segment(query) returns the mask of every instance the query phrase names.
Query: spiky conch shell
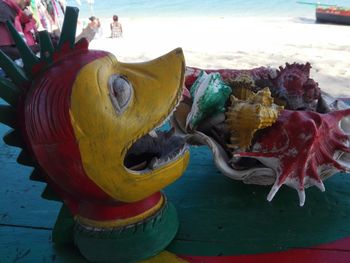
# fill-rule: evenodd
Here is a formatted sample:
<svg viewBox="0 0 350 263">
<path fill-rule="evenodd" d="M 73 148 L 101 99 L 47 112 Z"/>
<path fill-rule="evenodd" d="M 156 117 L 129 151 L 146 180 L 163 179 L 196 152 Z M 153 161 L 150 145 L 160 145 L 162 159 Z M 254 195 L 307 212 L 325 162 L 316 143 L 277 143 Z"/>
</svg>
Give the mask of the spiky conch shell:
<svg viewBox="0 0 350 263">
<path fill-rule="evenodd" d="M 246 101 L 237 99 L 235 96 L 231 95 L 231 105 L 226 113 L 226 121 L 231 132 L 230 142 L 227 146 L 233 150 L 244 150 L 250 147 L 254 135 L 257 130 L 271 126 L 277 119 L 279 114 L 284 108 L 273 103 L 274 101 L 268 88 L 264 88 L 264 89 L 256 93 L 251 94 Z"/>
<path fill-rule="evenodd" d="M 237 98 L 241 100 L 247 100 L 250 96 L 254 94 L 253 90 L 254 86 L 254 82 L 253 78 L 246 74 L 242 74 L 237 77 L 226 80 L 226 82 L 232 89 L 233 95 Z"/>
</svg>

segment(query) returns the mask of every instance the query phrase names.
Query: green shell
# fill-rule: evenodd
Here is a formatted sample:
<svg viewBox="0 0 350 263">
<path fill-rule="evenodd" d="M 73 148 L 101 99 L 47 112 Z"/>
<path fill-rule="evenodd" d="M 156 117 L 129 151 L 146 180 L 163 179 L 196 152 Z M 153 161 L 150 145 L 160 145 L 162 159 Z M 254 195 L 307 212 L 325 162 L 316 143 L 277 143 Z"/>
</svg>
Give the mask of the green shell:
<svg viewBox="0 0 350 263">
<path fill-rule="evenodd" d="M 209 117 L 215 115 L 219 113 L 225 112 L 225 105 L 232 91 L 230 87 L 225 84 L 221 77 L 220 73 L 216 73 L 206 74 L 203 70 L 191 88 L 191 94 L 194 101 L 193 102 L 192 108 L 187 121 L 187 125 L 188 123 L 192 129 L 196 127 L 200 122 Z"/>
</svg>

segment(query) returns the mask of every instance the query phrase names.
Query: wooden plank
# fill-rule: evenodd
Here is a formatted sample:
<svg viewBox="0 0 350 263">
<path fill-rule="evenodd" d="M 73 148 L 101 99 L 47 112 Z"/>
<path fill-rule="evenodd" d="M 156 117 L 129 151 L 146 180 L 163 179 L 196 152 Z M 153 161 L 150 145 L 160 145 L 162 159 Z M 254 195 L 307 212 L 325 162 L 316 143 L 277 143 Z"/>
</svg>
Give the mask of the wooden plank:
<svg viewBox="0 0 350 263">
<path fill-rule="evenodd" d="M 67 262 L 84 263 L 88 262 L 82 258 L 77 249 L 73 246 L 55 246 L 51 241 L 51 233 L 47 230 L 40 230 L 27 228 L 11 227 L 0 227 L 0 234 L 1 238 L 0 247 L 0 263 L 15 262 L 25 262 L 29 263 L 44 262 L 51 262 L 62 263 Z M 310 263 L 331 262 L 349 262 L 350 258 L 350 252 L 346 251 L 328 250 L 302 249 L 295 249 L 290 251 L 272 254 L 246 255 L 231 257 L 224 256 L 214 257 L 186 256 L 180 256 L 190 262 L 234 262 L 238 263 L 263 262 L 282 262 L 286 263 L 293 262 L 306 262 Z M 148 262 L 162 262 L 149 260 Z"/>
<path fill-rule="evenodd" d="M 42 230 L 18 227 L 8 227 L 0 226 L 0 263 L 19 262 L 33 263 L 46 262 L 65 263 L 63 262 L 85 263 L 87 262 L 80 254 L 78 250 L 73 246 L 55 246 L 51 241 L 51 230 Z"/>
<path fill-rule="evenodd" d="M 4 143 L 2 139 L 3 135 L 10 129 L 4 125 L 0 125 L 0 178 L 1 182 L 0 187 L 0 224 L 11 225 L 17 225 L 35 227 L 52 228 L 54 224 L 62 203 L 54 202 L 50 202 L 41 198 L 41 195 L 46 185 L 43 183 L 31 181 L 29 178 L 33 169 L 30 167 L 22 166 L 16 162 L 17 157 L 22 149 L 9 146 Z"/>
<path fill-rule="evenodd" d="M 349 192 L 350 176 L 346 174 L 338 174 L 325 182 L 326 192 L 322 193 L 316 188 L 306 189 L 306 203 L 304 207 L 299 207 L 297 194 L 294 190 L 284 186 L 271 203 L 265 200 L 271 187 L 248 185 L 228 179 L 221 175 L 213 165 L 200 166 L 201 158 L 204 165 L 210 161 L 207 156 L 211 154 L 205 149 L 197 148 L 191 150 L 191 156 L 195 156 L 198 165 L 191 164 L 182 178 L 166 189 L 169 198 L 176 206 L 180 220 L 180 229 L 175 241 L 170 245 L 169 250 L 174 253 L 192 255 L 234 255 L 280 251 L 296 247 L 308 247 L 330 242 L 350 236 L 350 207 Z"/>
<path fill-rule="evenodd" d="M 41 198 L 41 194 L 46 184 L 35 182 L 29 180 L 30 171 L 31 169 L 21 167 L 16 163 L 0 163 L 1 167 L 0 176 L 2 182 L 0 185 L 0 224 L 36 227 L 52 228 L 54 224 L 60 208 L 61 203 L 48 201 Z"/>
</svg>

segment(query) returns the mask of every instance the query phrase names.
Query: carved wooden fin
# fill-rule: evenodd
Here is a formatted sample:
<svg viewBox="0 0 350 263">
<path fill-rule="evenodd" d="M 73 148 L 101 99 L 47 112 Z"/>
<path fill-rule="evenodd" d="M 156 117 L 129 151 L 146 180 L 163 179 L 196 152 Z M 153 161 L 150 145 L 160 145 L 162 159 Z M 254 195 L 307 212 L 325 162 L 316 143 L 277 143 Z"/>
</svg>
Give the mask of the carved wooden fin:
<svg viewBox="0 0 350 263">
<path fill-rule="evenodd" d="M 41 195 L 41 197 L 48 200 L 52 200 L 62 202 L 62 199 L 53 191 L 49 185 L 46 185 L 45 189 L 44 190 Z"/>
<path fill-rule="evenodd" d="M 42 182 L 46 183 L 46 181 L 44 177 L 40 171 L 40 170 L 36 168 L 37 169 L 34 169 L 30 176 L 30 180 L 35 181 Z"/>
<path fill-rule="evenodd" d="M 18 163 L 24 165 L 24 166 L 28 166 L 35 167 L 36 166 L 36 162 L 34 161 L 32 157 L 26 150 L 22 150 L 19 155 L 17 159 L 17 161 Z"/>
<path fill-rule="evenodd" d="M 40 52 L 40 59 L 48 63 L 51 63 L 53 60 L 54 47 L 52 43 L 48 32 L 46 31 L 40 31 L 39 34 Z"/>
<path fill-rule="evenodd" d="M 12 60 L 4 53 L 0 50 L 0 66 L 11 79 L 13 82 L 19 86 L 21 86 L 25 83 L 29 81 L 29 80 L 25 72 L 20 67 L 16 65 L 16 63 Z"/>
<path fill-rule="evenodd" d="M 16 128 L 16 118 L 17 116 L 16 111 L 12 106 L 6 105 L 0 105 L 0 122 L 12 128 Z"/>
<path fill-rule="evenodd" d="M 31 75 L 32 71 L 32 69 L 35 65 L 39 63 L 39 59 L 32 51 L 28 46 L 22 37 L 15 28 L 11 21 L 7 21 L 7 26 L 16 44 L 17 48 L 20 53 L 21 57 L 23 61 L 24 67 L 25 70 L 28 75 Z"/>
<path fill-rule="evenodd" d="M 76 31 L 76 25 L 77 25 L 79 9 L 75 7 L 71 7 L 67 6 L 66 9 L 63 24 L 61 33 L 58 45 L 58 49 L 59 51 L 62 47 L 64 43 L 68 42 L 70 46 L 72 49 L 74 48 Z"/>
<path fill-rule="evenodd" d="M 17 130 L 10 130 L 4 135 L 3 140 L 6 144 L 11 146 L 16 147 L 23 148 L 24 146 L 24 145 L 21 139 L 21 136 Z"/>
<path fill-rule="evenodd" d="M 6 101 L 6 102 L 12 106 L 16 107 L 18 102 L 21 91 L 17 86 L 10 81 L 4 78 L 0 78 L 0 97 Z"/>
</svg>

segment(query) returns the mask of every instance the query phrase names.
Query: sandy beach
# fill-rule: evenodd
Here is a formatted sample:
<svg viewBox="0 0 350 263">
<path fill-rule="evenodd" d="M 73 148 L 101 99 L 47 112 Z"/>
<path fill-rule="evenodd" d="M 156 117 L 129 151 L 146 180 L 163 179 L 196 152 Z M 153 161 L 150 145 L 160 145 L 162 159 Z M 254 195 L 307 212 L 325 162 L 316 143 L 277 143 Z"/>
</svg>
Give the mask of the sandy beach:
<svg viewBox="0 0 350 263">
<path fill-rule="evenodd" d="M 124 32 L 123 38 L 110 40 L 109 19 L 102 19 L 103 37 L 93 40 L 90 45 L 90 49 L 103 49 L 115 54 L 120 61 L 129 62 L 140 62 L 155 58 L 177 47 L 181 47 L 184 51 L 187 65 L 203 68 L 236 68 L 247 69 L 262 66 L 278 67 L 286 62 L 292 63 L 297 62 L 301 63 L 310 62 L 312 66 L 312 77 L 318 82 L 322 90 L 336 97 L 350 97 L 350 26 L 315 24 L 313 18 L 294 18 L 290 17 L 276 18 L 265 18 L 243 17 L 239 18 L 211 17 L 207 18 L 193 17 L 186 18 L 129 18 L 121 19 Z"/>
</svg>

